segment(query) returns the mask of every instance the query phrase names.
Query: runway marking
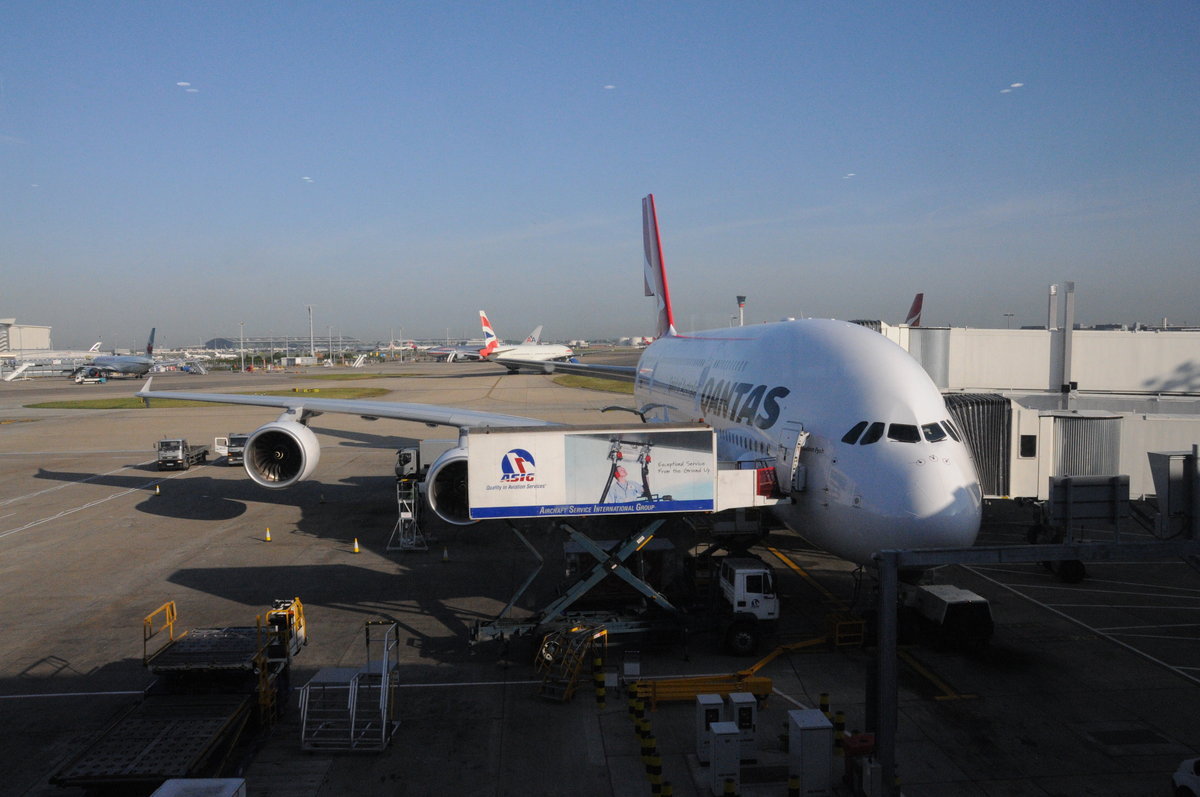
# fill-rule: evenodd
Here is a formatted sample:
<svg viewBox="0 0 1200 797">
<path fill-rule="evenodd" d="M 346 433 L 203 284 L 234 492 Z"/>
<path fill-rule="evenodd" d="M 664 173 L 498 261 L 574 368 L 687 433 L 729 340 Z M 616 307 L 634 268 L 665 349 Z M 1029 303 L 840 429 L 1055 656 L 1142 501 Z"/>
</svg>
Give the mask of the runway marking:
<svg viewBox="0 0 1200 797">
<path fill-rule="evenodd" d="M 1137 629 L 1139 630 L 1153 628 L 1159 629 L 1180 628 L 1195 628 L 1200 627 L 1200 624 L 1192 623 L 1183 623 L 1181 624 L 1158 625 L 1150 626 L 1141 625 L 1133 626 L 1122 626 L 1110 627 L 1105 630 L 1118 631 L 1128 629 Z"/>
<path fill-rule="evenodd" d="M 80 506 L 65 510 L 54 515 L 29 522 L 23 526 L 0 532 L 0 539 L 29 529 L 102 504 L 114 499 L 136 492 L 145 490 L 170 478 L 174 478 L 180 474 L 175 474 L 171 476 L 153 480 L 142 485 L 136 486 Z"/>
<path fill-rule="evenodd" d="M 1200 641 L 1191 636 L 1177 636 L 1157 634 L 1139 633 L 1116 631 L 1115 633 L 1123 637 L 1131 638 L 1152 639 L 1170 641 L 1179 641 L 1196 642 Z M 1109 629 L 1102 629 L 1107 632 Z"/>
<path fill-rule="evenodd" d="M 129 469 L 141 467 L 152 463 L 147 462 L 124 466 L 101 474 L 95 474 L 86 478 L 62 483 L 42 490 L 8 499 L 0 501 L 0 506 L 4 506 L 19 501 L 35 497 L 72 486 L 82 484 Z"/>
<path fill-rule="evenodd" d="M 1196 684 L 1200 684 L 1200 678 L 1185 671 L 1187 669 L 1199 669 L 1190 666 L 1184 667 L 1169 664 L 1132 645 L 1121 640 L 1112 634 L 1100 630 L 1052 606 L 1037 600 L 1021 591 L 1017 588 L 993 578 L 986 573 L 984 568 L 965 566 L 964 569 L 1048 611 L 1073 624 L 1083 628 L 1151 662 L 1159 665 Z"/>
<path fill-rule="evenodd" d="M 773 547 L 767 545 L 767 549 L 790 569 L 797 574 L 822 595 L 824 599 L 838 606 L 844 610 L 847 608 L 845 603 L 822 585 L 805 570 L 780 551 Z"/>
<path fill-rule="evenodd" d="M 24 694 L 0 695 L 0 700 L 8 700 L 53 698 L 72 697 L 115 696 L 144 695 L 144 690 L 134 690 L 132 691 L 79 692 L 55 693 Z"/>
<path fill-rule="evenodd" d="M 111 450 L 49 451 L 24 451 L 14 452 L 12 451 L 0 452 L 0 456 L 6 457 L 27 456 L 43 456 L 76 455 L 119 454 L 145 454 L 144 449 L 126 450 L 115 449 Z"/>
</svg>

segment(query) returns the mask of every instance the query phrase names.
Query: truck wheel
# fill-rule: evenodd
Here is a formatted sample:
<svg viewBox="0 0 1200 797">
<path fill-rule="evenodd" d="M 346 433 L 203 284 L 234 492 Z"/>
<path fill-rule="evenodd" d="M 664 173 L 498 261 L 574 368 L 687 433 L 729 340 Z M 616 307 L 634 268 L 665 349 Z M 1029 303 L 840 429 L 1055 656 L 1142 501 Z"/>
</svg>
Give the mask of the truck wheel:
<svg viewBox="0 0 1200 797">
<path fill-rule="evenodd" d="M 725 639 L 726 648 L 732 654 L 740 656 L 751 656 L 757 651 L 761 637 L 760 630 L 754 620 L 735 620 L 728 629 Z"/>
<path fill-rule="evenodd" d="M 1082 561 L 1076 560 L 1064 560 L 1057 563 L 1056 573 L 1060 581 L 1070 584 L 1078 583 L 1085 579 L 1087 574 L 1085 566 Z"/>
</svg>

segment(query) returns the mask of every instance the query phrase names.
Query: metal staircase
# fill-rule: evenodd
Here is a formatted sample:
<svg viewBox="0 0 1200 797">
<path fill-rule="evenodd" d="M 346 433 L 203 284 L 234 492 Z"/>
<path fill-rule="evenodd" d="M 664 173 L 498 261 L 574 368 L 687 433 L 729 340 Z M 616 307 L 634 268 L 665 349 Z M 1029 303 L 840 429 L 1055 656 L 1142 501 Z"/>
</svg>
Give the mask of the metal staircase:
<svg viewBox="0 0 1200 797">
<path fill-rule="evenodd" d="M 542 678 L 538 694 L 545 699 L 566 702 L 572 699 L 577 688 L 581 672 L 595 644 L 605 644 L 608 632 L 602 627 L 590 626 L 578 626 L 573 628 L 547 634 L 543 639 L 535 660 L 535 671 L 541 674 Z"/>
<path fill-rule="evenodd" d="M 398 642 L 397 624 L 384 622 L 367 622 L 365 629 L 368 663 L 364 669 L 332 668 L 321 670 L 300 692 L 302 749 L 312 751 L 381 751 L 387 746 L 396 727 L 394 699 L 398 680 L 396 653 Z M 371 660 L 371 630 L 384 629 L 381 654 L 375 662 Z"/>
<path fill-rule="evenodd" d="M 415 551 L 428 551 L 428 543 L 418 523 L 420 500 L 418 489 L 419 482 L 415 478 L 397 478 L 396 487 L 398 519 L 386 546 L 386 550 Z"/>
</svg>

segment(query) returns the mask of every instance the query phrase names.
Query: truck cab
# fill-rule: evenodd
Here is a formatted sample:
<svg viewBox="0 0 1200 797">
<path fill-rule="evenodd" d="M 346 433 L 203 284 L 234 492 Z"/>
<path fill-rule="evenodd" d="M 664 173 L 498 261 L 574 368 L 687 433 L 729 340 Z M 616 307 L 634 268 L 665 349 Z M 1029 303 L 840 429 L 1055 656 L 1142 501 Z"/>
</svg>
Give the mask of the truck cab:
<svg viewBox="0 0 1200 797">
<path fill-rule="evenodd" d="M 225 437 L 218 437 L 214 439 L 213 449 L 217 454 L 225 457 L 225 464 L 230 466 L 244 463 L 245 447 L 250 435 L 246 433 L 232 433 Z"/>
<path fill-rule="evenodd" d="M 206 462 L 208 450 L 205 445 L 190 445 L 186 439 L 178 438 L 169 438 L 158 441 L 155 449 L 157 454 L 157 465 L 159 470 L 176 469 L 188 470 L 193 464 Z"/>
<path fill-rule="evenodd" d="M 739 655 L 751 655 L 756 652 L 764 635 L 773 629 L 780 616 L 780 603 L 775 587 L 773 569 L 760 559 L 749 557 L 727 557 L 721 560 L 718 581 L 725 615 L 724 634 L 725 646 L 733 653 Z"/>
</svg>

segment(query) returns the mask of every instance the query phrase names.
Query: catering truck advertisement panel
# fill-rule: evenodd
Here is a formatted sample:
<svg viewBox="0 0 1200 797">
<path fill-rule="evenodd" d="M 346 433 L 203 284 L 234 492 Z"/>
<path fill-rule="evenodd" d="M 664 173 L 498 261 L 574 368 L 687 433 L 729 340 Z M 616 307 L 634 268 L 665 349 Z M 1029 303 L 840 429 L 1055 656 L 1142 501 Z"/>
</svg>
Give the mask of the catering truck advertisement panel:
<svg viewBox="0 0 1200 797">
<path fill-rule="evenodd" d="M 536 427 L 513 429 L 471 429 L 469 434 L 468 485 L 471 519 L 708 511 L 714 511 L 717 467 L 713 428 L 700 424 L 652 426 Z"/>
</svg>

